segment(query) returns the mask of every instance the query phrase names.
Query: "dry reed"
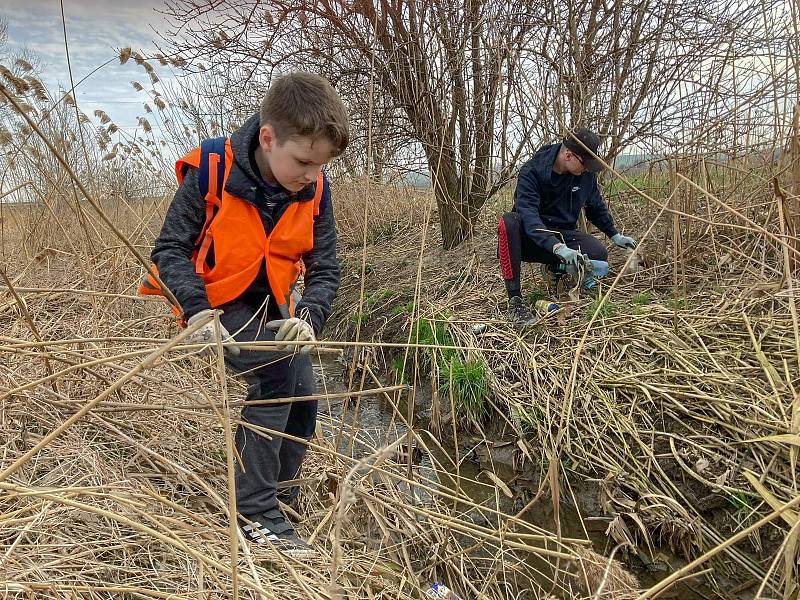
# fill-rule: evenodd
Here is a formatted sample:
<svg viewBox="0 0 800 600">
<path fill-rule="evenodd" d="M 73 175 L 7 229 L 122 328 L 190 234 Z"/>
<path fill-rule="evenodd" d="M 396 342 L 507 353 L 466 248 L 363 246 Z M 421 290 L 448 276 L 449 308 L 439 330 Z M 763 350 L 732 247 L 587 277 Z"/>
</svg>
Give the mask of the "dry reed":
<svg viewBox="0 0 800 600">
<path fill-rule="evenodd" d="M 494 219 L 504 206 L 487 207 L 475 238 L 456 251 L 440 252 L 431 192 L 389 190 L 364 181 L 340 186 L 335 197 L 346 276 L 330 332 L 352 356 L 345 386 L 322 360 L 320 397 L 342 410 L 323 409 L 302 479 L 299 506 L 286 509 L 319 551 L 316 560 L 293 561 L 237 538 L 232 516 L 230 427 L 238 425 L 243 385 L 222 375 L 219 353 L 211 362 L 186 345 L 163 305 L 134 295 L 143 249 L 154 239 L 169 194 L 94 195 L 114 172 L 94 173 L 102 155 L 134 162 L 138 146 L 129 138 L 91 160 L 84 135 L 72 136 L 77 174 L 60 158 L 71 149 L 57 128 L 48 136 L 28 117 L 8 134 L 22 151 L 15 186 L 39 180 L 30 204 L 2 205 L 4 285 L 0 290 L 2 455 L 0 462 L 0 591 L 37 597 L 254 598 L 421 598 L 428 583 L 442 579 L 466 598 L 650 597 L 681 579 L 703 575 L 715 586 L 737 579 L 768 594 L 790 596 L 797 590 L 797 449 L 800 432 L 800 339 L 794 293 L 798 243 L 784 166 L 744 158 L 714 167 L 686 157 L 672 167 L 667 185 L 651 172 L 654 192 L 613 196 L 615 210 L 628 230 L 644 233 L 652 250 L 647 270 L 613 281 L 613 295 L 569 302 L 521 336 L 506 324 L 494 253 Z M 569 503 L 601 523 L 625 564 L 656 566 L 659 546 L 693 561 L 648 591 L 617 561 L 592 548 L 582 518 L 573 536 L 558 517 Z M 480 412 L 468 406 L 456 385 L 457 360 L 481 366 Z M 381 400 L 388 416 L 374 431 L 359 429 L 359 413 Z M 528 517 L 537 507 L 552 504 L 555 534 Z M 502 440 L 512 446 L 514 474 L 503 472 L 495 454 Z M 422 321 L 446 331 L 447 340 L 421 340 Z M 389 359 L 402 356 L 398 384 L 386 381 Z M 118 58 L 134 61 L 155 77 L 144 57 L 126 47 Z M 1 73 L 20 95 L 28 92 L 28 83 L 6 70 Z M 421 397 L 430 387 L 430 419 L 421 420 Z M 480 448 L 486 453 L 477 475 L 466 468 Z M 71 123 L 79 134 L 91 127 L 78 114 Z M 414 464 L 414 445 L 427 455 L 424 468 Z M 73 93 L 64 93 L 61 103 L 76 108 Z M 168 60 L 176 68 L 187 63 L 178 55 Z M 599 495 L 594 507 L 586 507 L 589 493 Z M 37 130 L 44 145 L 26 138 Z M 173 107 L 154 97 L 159 111 Z"/>
</svg>

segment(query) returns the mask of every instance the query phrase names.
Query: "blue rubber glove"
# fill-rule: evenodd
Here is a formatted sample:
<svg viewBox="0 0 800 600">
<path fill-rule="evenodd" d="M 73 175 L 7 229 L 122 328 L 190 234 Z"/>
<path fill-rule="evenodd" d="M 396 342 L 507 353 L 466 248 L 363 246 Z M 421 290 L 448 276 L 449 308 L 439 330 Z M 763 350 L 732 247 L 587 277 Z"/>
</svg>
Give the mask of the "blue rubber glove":
<svg viewBox="0 0 800 600">
<path fill-rule="evenodd" d="M 614 244 L 619 247 L 622 248 L 634 249 L 637 244 L 634 238 L 630 237 L 617 233 L 611 239 Z"/>
<path fill-rule="evenodd" d="M 564 263 L 577 269 L 580 259 L 580 253 L 576 250 L 570 248 L 564 244 L 559 244 L 554 247 L 554 253 L 561 258 Z"/>
</svg>

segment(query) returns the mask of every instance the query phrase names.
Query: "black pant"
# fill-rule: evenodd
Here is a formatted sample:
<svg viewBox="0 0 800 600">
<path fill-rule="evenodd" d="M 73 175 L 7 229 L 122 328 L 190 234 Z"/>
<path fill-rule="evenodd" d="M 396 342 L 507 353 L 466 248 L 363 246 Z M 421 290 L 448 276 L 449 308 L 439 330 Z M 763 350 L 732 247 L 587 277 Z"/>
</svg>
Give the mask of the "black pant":
<svg viewBox="0 0 800 600">
<path fill-rule="evenodd" d="M 253 515 L 276 507 L 278 502 L 276 491 L 278 482 L 297 478 L 306 452 L 305 444 L 274 435 L 270 439 L 263 434 L 240 425 L 235 432 L 235 445 L 242 459 L 243 470 L 236 461 L 235 477 L 237 509 L 243 515 Z M 312 395 L 315 391 L 314 375 L 309 356 L 298 353 L 268 352 L 242 349 L 239 357 L 225 357 L 226 364 L 245 379 L 249 387 L 246 400 L 294 397 Z M 267 405 L 245 405 L 241 414 L 243 421 L 258 426 L 306 439 L 313 437 L 316 423 L 317 401 L 311 400 Z M 262 329 L 262 313 L 246 302 L 236 301 L 220 307 L 224 312 L 220 321 L 237 341 L 274 341 L 275 332 Z"/>
<path fill-rule="evenodd" d="M 550 249 L 544 249 L 537 245 L 525 234 L 519 215 L 514 212 L 503 214 L 498 223 L 498 257 L 500 261 L 502 276 L 506 284 L 509 297 L 521 295 L 520 275 L 521 271 L 521 262 L 533 262 L 547 264 L 558 264 L 562 260 Z M 567 246 L 589 256 L 591 260 L 607 261 L 608 253 L 604 245 L 592 235 L 575 230 L 554 230 Z"/>
</svg>

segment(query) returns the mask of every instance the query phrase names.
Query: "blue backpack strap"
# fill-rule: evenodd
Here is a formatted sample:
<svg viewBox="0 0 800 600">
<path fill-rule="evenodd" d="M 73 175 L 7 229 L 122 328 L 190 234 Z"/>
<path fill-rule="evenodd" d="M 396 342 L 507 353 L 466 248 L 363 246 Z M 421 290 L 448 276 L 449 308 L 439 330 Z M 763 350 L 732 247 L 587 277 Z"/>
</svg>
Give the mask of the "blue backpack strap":
<svg viewBox="0 0 800 600">
<path fill-rule="evenodd" d="M 217 171 L 215 197 L 221 200 L 224 181 L 225 165 L 225 148 L 227 137 L 222 137 L 210 138 L 202 141 L 200 146 L 201 150 L 198 177 L 198 181 L 201 197 L 205 199 L 209 190 L 209 154 L 216 154 L 220 157 L 217 166 Z"/>
<path fill-rule="evenodd" d="M 330 195 L 329 184 L 327 174 L 327 168 L 322 168 L 323 180 L 323 189 L 320 201 L 319 210 L 319 214 L 323 214 L 326 208 L 329 201 L 329 193 Z"/>
</svg>

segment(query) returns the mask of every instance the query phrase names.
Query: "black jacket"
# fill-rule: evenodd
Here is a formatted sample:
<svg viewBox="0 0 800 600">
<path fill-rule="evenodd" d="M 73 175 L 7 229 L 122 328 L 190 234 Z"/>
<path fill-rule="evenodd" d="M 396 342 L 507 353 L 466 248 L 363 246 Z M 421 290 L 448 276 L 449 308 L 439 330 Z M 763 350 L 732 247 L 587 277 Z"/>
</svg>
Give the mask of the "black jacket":
<svg viewBox="0 0 800 600">
<path fill-rule="evenodd" d="M 618 233 L 598 188 L 596 174 L 585 171 L 580 177 L 569 174 L 560 175 L 554 172 L 552 168 L 561 144 L 553 144 L 542 148 L 521 168 L 514 196 L 514 211 L 518 213 L 522 222 L 525 235 L 531 239 L 541 248 L 552 251 L 553 246 L 561 241 L 551 230 L 575 230 L 581 208 L 585 208 L 586 218 L 601 231 L 610 237 Z"/>
<path fill-rule="evenodd" d="M 151 257 L 158 269 L 161 277 L 180 303 L 186 319 L 210 306 L 202 279 L 196 274 L 191 257 L 195 242 L 205 221 L 205 201 L 200 195 L 197 170 L 191 168 L 184 178 L 170 205 L 160 234 L 155 242 Z M 315 183 L 294 194 L 279 186 L 270 186 L 258 173 L 253 156 L 258 143 L 259 115 L 255 114 L 245 124 L 231 135 L 233 161 L 225 187 L 226 191 L 253 204 L 259 211 L 267 235 L 291 202 L 308 201 L 315 195 Z M 340 280 L 340 271 L 336 251 L 336 234 L 333 210 L 327 179 L 325 177 L 319 215 L 314 219 L 314 248 L 303 257 L 306 270 L 303 297 L 295 310 L 307 308 L 316 334 L 320 333 L 331 311 L 331 304 L 337 293 Z M 241 298 L 259 306 L 270 292 L 265 267 Z M 270 297 L 268 316 L 280 319 L 276 305 Z M 213 265 L 213 245 L 208 262 Z"/>
</svg>

